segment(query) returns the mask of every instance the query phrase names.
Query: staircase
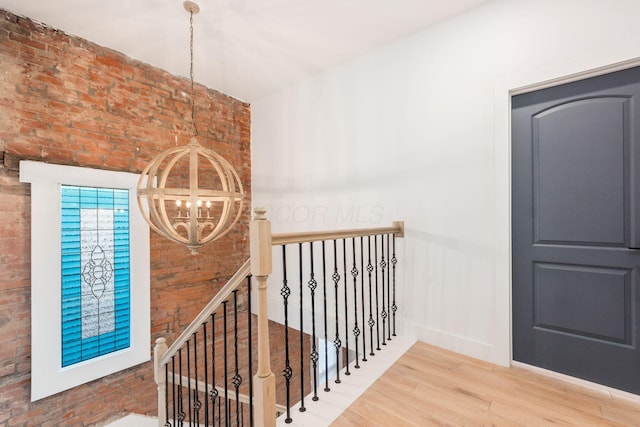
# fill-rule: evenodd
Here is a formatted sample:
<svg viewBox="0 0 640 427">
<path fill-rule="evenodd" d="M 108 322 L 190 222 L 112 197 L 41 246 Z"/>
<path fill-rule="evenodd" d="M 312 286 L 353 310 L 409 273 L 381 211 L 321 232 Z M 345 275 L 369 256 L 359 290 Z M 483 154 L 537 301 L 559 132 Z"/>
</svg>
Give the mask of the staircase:
<svg viewBox="0 0 640 427">
<path fill-rule="evenodd" d="M 335 387 L 329 392 L 321 391 L 319 400 L 312 405 L 308 405 L 304 414 L 299 412 L 299 405 L 294 405 L 291 409 L 293 414 L 300 413 L 288 425 L 285 421 L 285 416 L 281 416 L 276 419 L 276 426 L 287 427 L 303 426 L 308 427 L 327 427 L 365 391 L 415 343 L 415 339 L 398 336 L 393 341 L 393 345 L 388 348 L 378 357 L 369 359 L 365 368 L 354 372 L 348 381 L 343 381 L 339 387 Z M 158 427 L 158 418 L 132 414 L 105 426 L 109 427 Z M 218 426 L 217 422 L 213 425 Z"/>
<path fill-rule="evenodd" d="M 256 209 L 256 215 L 250 226 L 251 257 L 236 273 L 177 339 L 169 347 L 163 338 L 157 339 L 154 354 L 155 378 L 158 388 L 158 419 L 122 419 L 110 425 L 118 427 L 154 425 L 163 426 L 224 426 L 328 425 L 413 344 L 414 340 L 403 339 L 396 334 L 396 237 L 403 237 L 403 222 L 394 222 L 392 227 L 273 235 L 264 210 Z"/>
</svg>

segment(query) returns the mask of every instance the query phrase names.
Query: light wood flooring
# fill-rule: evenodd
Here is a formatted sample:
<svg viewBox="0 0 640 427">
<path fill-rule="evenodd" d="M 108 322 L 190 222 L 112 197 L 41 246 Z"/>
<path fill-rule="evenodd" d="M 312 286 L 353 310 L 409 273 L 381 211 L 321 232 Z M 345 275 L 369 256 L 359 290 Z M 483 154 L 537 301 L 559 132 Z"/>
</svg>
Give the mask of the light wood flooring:
<svg viewBox="0 0 640 427">
<path fill-rule="evenodd" d="M 557 379 L 548 377 L 520 368 L 504 368 L 463 356 L 418 342 L 404 355 L 331 425 L 335 427 L 364 426 L 368 427 L 381 426 L 547 426 L 551 425 L 590 426 L 619 426 L 640 427 L 640 404 L 616 397 L 606 392 L 596 391 Z"/>
</svg>

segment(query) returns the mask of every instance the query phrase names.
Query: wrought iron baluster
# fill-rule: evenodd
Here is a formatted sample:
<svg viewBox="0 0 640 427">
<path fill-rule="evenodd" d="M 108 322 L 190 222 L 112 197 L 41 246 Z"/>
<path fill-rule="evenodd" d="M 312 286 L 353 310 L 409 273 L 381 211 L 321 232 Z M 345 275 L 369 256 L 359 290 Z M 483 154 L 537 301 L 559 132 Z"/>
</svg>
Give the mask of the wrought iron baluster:
<svg viewBox="0 0 640 427">
<path fill-rule="evenodd" d="M 204 392 L 204 415 L 205 427 L 209 427 L 209 405 L 208 401 L 209 397 L 208 390 L 209 389 L 208 382 L 208 362 L 207 343 L 208 339 L 207 334 L 207 321 L 202 324 L 203 328 L 203 356 L 204 368 L 204 383 L 205 387 Z"/>
<path fill-rule="evenodd" d="M 285 368 L 282 373 L 285 379 L 286 409 L 287 415 L 285 421 L 287 424 L 292 422 L 290 411 L 290 382 L 292 375 L 292 370 L 290 365 L 289 352 L 288 315 L 288 299 L 291 293 L 290 289 L 288 285 L 287 276 L 286 245 L 282 245 L 283 278 L 283 285 L 280 293 L 283 298 L 284 314 L 285 347 Z"/>
<path fill-rule="evenodd" d="M 215 357 L 216 353 L 215 348 L 215 313 L 212 313 L 211 316 L 212 334 L 211 355 L 212 370 L 211 377 L 211 391 L 208 392 L 211 398 L 211 405 L 212 425 L 215 425 L 215 404 L 217 399 L 219 399 L 219 393 L 215 385 L 216 369 Z"/>
<path fill-rule="evenodd" d="M 336 307 L 336 336 L 334 340 L 333 339 L 333 344 L 336 349 L 336 378 L 335 383 L 340 385 L 340 350 L 342 346 L 342 342 L 340 340 L 340 329 L 338 309 L 338 284 L 340 281 L 340 275 L 338 272 L 338 243 L 335 239 L 333 242 L 333 275 L 330 277 L 333 279 L 335 298 L 334 302 Z"/>
<path fill-rule="evenodd" d="M 396 336 L 396 313 L 397 309 L 396 300 L 396 268 L 397 260 L 395 251 L 396 237 L 395 232 L 392 238 L 393 249 L 391 262 L 393 271 L 392 275 L 393 283 L 393 301 L 392 305 L 393 327 L 393 336 Z"/>
<path fill-rule="evenodd" d="M 345 375 L 351 375 L 349 368 L 349 341 L 348 318 L 348 287 L 347 278 L 346 243 L 346 239 L 343 239 L 343 258 L 344 298 L 345 336 L 345 342 L 346 348 L 345 355 L 345 359 L 344 363 L 346 368 L 345 371 Z"/>
<path fill-rule="evenodd" d="M 319 359 L 316 342 L 316 332 L 315 309 L 315 291 L 317 287 L 317 281 L 315 280 L 314 263 L 313 242 L 310 242 L 309 246 L 310 250 L 310 279 L 308 283 L 308 286 L 311 292 L 311 303 L 312 325 L 312 335 L 310 359 L 312 364 L 313 378 L 313 395 L 312 400 L 316 402 L 319 398 L 317 392 L 317 363 Z"/>
<path fill-rule="evenodd" d="M 338 364 L 340 359 L 341 341 L 339 335 L 339 307 L 338 284 L 340 280 L 340 276 L 338 272 L 337 259 L 337 240 L 334 240 L 334 271 L 332 277 L 334 282 L 335 300 L 334 302 L 335 306 L 335 338 L 333 343 L 336 351 L 336 359 Z M 335 383 L 341 383 L 339 372 L 340 374 L 340 367 L 337 363 L 336 370 L 336 378 Z"/>
<path fill-rule="evenodd" d="M 190 339 L 186 341 L 187 359 L 187 384 L 188 404 L 188 408 L 189 426 L 192 427 L 193 416 L 192 412 L 191 383 L 191 374 L 190 369 L 191 365 L 190 356 Z"/>
<path fill-rule="evenodd" d="M 222 400 L 221 398 L 218 398 L 218 427 L 222 426 L 221 425 L 222 419 L 222 414 L 221 410 Z M 226 407 L 226 404 L 225 405 Z"/>
<path fill-rule="evenodd" d="M 165 370 L 165 376 L 164 380 L 165 386 L 165 427 L 171 427 L 171 423 L 169 421 L 169 400 L 168 383 L 169 385 L 168 376 L 169 378 L 168 369 L 168 364 L 164 364 Z"/>
<path fill-rule="evenodd" d="M 381 259 L 380 263 L 381 271 L 381 277 L 382 281 L 381 285 L 382 293 L 382 299 L 381 304 L 382 310 L 380 314 L 382 321 L 382 345 L 386 345 L 386 336 L 385 332 L 387 313 L 386 309 L 385 290 L 385 269 L 386 267 L 385 254 L 384 235 L 381 235 Z"/>
<path fill-rule="evenodd" d="M 378 272 L 378 253 L 377 234 L 374 238 L 374 252 L 375 274 L 375 296 L 376 318 L 375 324 L 376 326 L 376 341 L 377 345 L 376 350 L 379 351 L 381 350 L 380 346 L 379 323 L 379 295 Z"/>
<path fill-rule="evenodd" d="M 302 243 L 299 243 L 299 292 L 299 307 L 300 305 L 299 313 L 300 327 L 299 332 L 300 346 L 300 403 L 299 412 L 305 412 L 306 410 L 304 399 L 305 394 L 304 391 L 304 339 L 303 316 L 303 266 L 302 247 Z"/>
<path fill-rule="evenodd" d="M 357 268 L 356 261 L 356 247 L 355 238 L 352 238 L 352 251 L 353 267 L 351 271 L 353 278 L 354 311 L 354 324 L 353 333 L 355 340 L 355 363 L 354 368 L 358 369 L 360 368 L 359 361 L 359 353 L 358 346 L 360 331 L 358 324 L 358 314 L 357 309 L 358 305 L 357 294 L 357 279 L 359 272 Z"/>
<path fill-rule="evenodd" d="M 182 349 L 178 350 L 179 371 L 179 375 L 178 402 L 178 417 L 179 425 L 182 427 L 185 419 L 186 415 L 184 411 L 184 407 L 183 398 L 184 400 L 183 391 L 183 386 L 182 363 Z"/>
<path fill-rule="evenodd" d="M 364 259 L 364 243 L 363 236 L 360 236 L 360 265 L 361 293 L 361 307 L 362 311 L 361 316 L 362 333 L 363 353 L 362 361 L 365 362 L 368 360 L 366 356 L 366 341 L 365 304 L 365 296 Z"/>
<path fill-rule="evenodd" d="M 228 328 L 227 311 L 227 307 L 228 301 L 223 301 L 223 345 L 224 351 L 223 355 L 224 367 L 224 395 L 225 417 L 225 421 L 228 426 L 230 422 L 229 404 L 228 406 L 229 399 L 228 382 L 229 382 L 228 373 Z"/>
<path fill-rule="evenodd" d="M 325 386 L 324 391 L 326 392 L 330 391 L 329 385 L 328 374 L 329 376 L 328 367 L 328 338 L 327 311 L 327 297 L 326 274 L 326 261 L 325 242 L 323 239 L 322 244 L 322 269 L 323 285 L 323 289 L 324 331 L 324 348 L 325 370 Z"/>
<path fill-rule="evenodd" d="M 236 425 L 239 426 L 240 417 L 239 408 L 240 395 L 239 390 L 242 383 L 242 378 L 239 372 L 238 351 L 238 313 L 237 294 L 238 290 L 237 289 L 233 291 L 234 315 L 234 358 L 235 370 L 234 375 L 232 380 L 235 390 L 236 421 Z"/>
<path fill-rule="evenodd" d="M 195 387 L 193 404 L 194 414 L 194 425 L 199 427 L 199 412 L 201 408 L 201 403 L 199 397 L 199 393 L 198 384 L 199 380 L 198 371 L 198 364 L 197 349 L 198 345 L 197 336 L 197 332 L 194 332 L 192 336 L 193 336 L 194 346 L 194 363 Z"/>
<path fill-rule="evenodd" d="M 251 294 L 251 276 L 247 276 L 247 308 L 248 336 L 248 365 L 249 387 L 249 415 L 250 427 L 254 427 L 253 406 L 253 371 L 252 354 L 253 356 L 252 347 L 252 339 L 253 335 L 252 331 L 252 317 Z"/>
<path fill-rule="evenodd" d="M 176 422 L 178 418 L 177 411 L 178 411 L 176 398 L 176 394 L 175 363 L 175 353 L 172 357 L 172 399 L 173 403 L 172 407 L 173 411 L 173 425 L 176 426 L 177 424 Z"/>
<path fill-rule="evenodd" d="M 391 289 L 391 281 L 390 276 L 391 272 L 391 268 L 389 264 L 391 263 L 390 252 L 390 236 L 388 233 L 386 236 L 387 246 L 386 244 L 387 256 L 387 295 L 387 341 L 392 341 L 391 334 Z"/>
<path fill-rule="evenodd" d="M 372 285 L 372 273 L 374 269 L 371 260 L 371 236 L 367 236 L 368 244 L 368 261 L 367 268 L 368 276 L 369 298 L 369 316 L 368 323 L 370 335 L 370 356 L 374 356 L 375 354 L 373 350 L 373 326 L 375 326 L 375 322 L 373 318 L 373 308 L 372 302 L 373 298 Z"/>
</svg>

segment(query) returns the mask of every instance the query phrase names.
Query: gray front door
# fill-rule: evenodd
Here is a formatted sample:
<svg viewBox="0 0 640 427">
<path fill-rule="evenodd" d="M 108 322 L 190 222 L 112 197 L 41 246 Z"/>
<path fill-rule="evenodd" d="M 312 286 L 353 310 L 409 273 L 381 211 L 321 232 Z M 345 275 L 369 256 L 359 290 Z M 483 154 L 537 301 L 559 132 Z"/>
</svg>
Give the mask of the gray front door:
<svg viewBox="0 0 640 427">
<path fill-rule="evenodd" d="M 513 356 L 515 360 L 635 393 L 640 394 L 640 209 L 640 67 L 512 97 L 512 260 Z"/>
</svg>

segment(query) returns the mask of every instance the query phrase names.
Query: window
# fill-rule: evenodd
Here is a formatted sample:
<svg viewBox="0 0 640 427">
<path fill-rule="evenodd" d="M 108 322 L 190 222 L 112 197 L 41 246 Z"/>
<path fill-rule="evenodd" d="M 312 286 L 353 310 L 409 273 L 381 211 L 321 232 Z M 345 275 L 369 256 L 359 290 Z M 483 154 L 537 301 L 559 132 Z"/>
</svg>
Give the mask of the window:
<svg viewBox="0 0 640 427">
<path fill-rule="evenodd" d="M 62 331 L 62 367 L 67 366 L 130 347 L 130 262 L 129 190 L 61 185 L 61 269 L 62 301 L 61 309 Z"/>
<path fill-rule="evenodd" d="M 125 173 L 23 161 L 20 165 L 20 180 L 31 183 L 32 217 L 32 388 L 32 401 L 42 398 L 149 360 L 150 356 L 149 273 L 149 228 L 138 211 L 135 193 L 139 175 Z"/>
</svg>

